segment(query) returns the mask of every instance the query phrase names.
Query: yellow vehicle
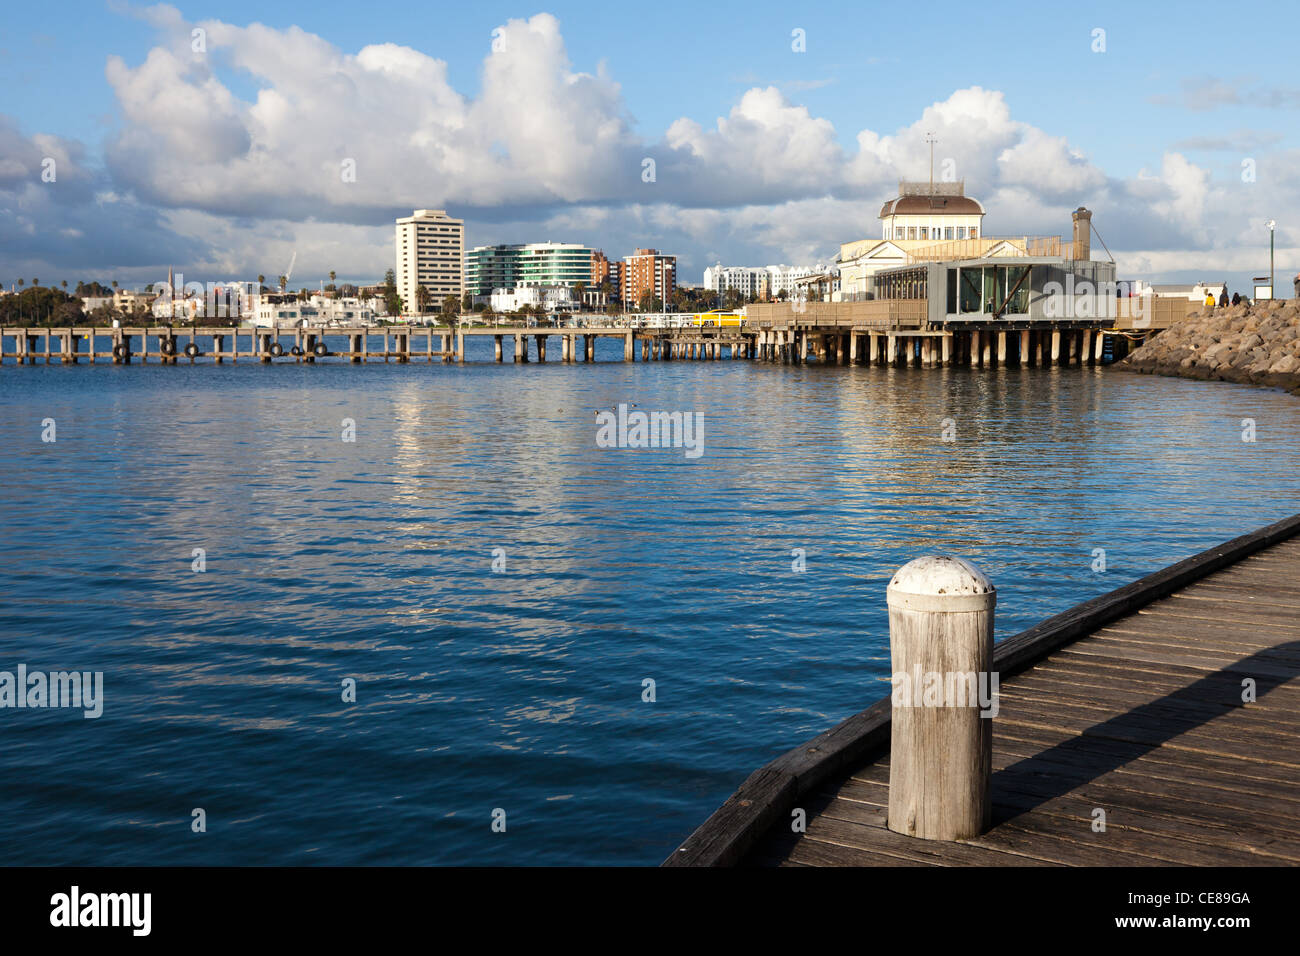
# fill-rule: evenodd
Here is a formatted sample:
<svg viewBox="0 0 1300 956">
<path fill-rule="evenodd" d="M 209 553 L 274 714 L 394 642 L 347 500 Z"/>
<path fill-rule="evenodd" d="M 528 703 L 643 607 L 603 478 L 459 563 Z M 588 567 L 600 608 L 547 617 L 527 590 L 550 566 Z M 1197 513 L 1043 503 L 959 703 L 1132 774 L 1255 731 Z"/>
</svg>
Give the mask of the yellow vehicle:
<svg viewBox="0 0 1300 956">
<path fill-rule="evenodd" d="M 694 314 L 691 323 L 696 326 L 707 327 L 739 327 L 743 321 L 743 317 L 740 313 L 715 309 L 707 312 Z"/>
</svg>

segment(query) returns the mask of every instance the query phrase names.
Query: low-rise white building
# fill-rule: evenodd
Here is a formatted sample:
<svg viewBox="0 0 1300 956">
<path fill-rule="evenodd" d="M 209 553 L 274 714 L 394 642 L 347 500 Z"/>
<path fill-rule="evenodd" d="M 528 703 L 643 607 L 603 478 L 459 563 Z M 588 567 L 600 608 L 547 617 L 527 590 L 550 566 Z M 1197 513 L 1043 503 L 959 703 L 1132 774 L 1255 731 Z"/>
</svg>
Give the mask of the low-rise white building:
<svg viewBox="0 0 1300 956">
<path fill-rule="evenodd" d="M 1203 304 L 1208 294 L 1212 295 L 1217 303 L 1226 288 L 1226 282 L 1208 282 L 1200 281 L 1194 284 L 1160 285 L 1154 285 L 1150 287 L 1153 293 L 1159 296 L 1185 298 L 1192 302 Z"/>
<path fill-rule="evenodd" d="M 789 266 L 782 264 L 762 267 L 724 267 L 720 265 L 707 268 L 704 273 L 703 287 L 717 294 L 732 288 L 745 296 L 756 295 L 762 298 L 777 298 L 783 291 L 788 296 L 794 291 L 797 281 L 808 276 L 824 274 L 827 270 L 826 265 L 804 266 Z"/>
<path fill-rule="evenodd" d="M 539 306 L 548 312 L 576 310 L 578 304 L 574 301 L 572 288 L 564 285 L 531 285 L 508 289 L 498 289 L 493 291 L 490 300 L 491 311 L 500 313 L 513 312 L 525 306 L 535 307 Z"/>
<path fill-rule="evenodd" d="M 255 327 L 283 327 L 337 325 L 367 325 L 374 322 L 380 302 L 373 299 L 343 298 L 315 295 L 304 301 L 296 295 L 272 293 L 258 296 L 246 318 Z"/>
</svg>

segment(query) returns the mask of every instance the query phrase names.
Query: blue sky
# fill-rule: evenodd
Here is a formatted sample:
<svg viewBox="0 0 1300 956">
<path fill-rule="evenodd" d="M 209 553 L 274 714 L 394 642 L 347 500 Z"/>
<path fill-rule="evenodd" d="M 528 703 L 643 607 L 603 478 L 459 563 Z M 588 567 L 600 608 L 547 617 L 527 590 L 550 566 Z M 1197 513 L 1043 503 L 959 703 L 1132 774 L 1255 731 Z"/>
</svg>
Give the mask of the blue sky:
<svg viewBox="0 0 1300 956">
<path fill-rule="evenodd" d="M 149 281 L 174 258 L 196 278 L 251 270 L 272 274 L 296 250 L 302 281 L 312 284 L 331 267 L 350 278 L 371 279 L 391 260 L 391 215 L 402 208 L 443 205 L 468 219 L 468 244 L 550 238 L 585 242 L 619 256 L 648 243 L 679 254 L 687 282 L 716 259 L 744 265 L 832 259 L 839 243 L 879 233 L 875 213 L 899 176 L 925 177 L 923 129 L 939 126 L 938 158 L 950 158 L 989 211 L 986 233 L 1066 233 L 1072 206 L 1088 204 L 1123 273 L 1168 280 L 1225 277 L 1244 288 L 1271 216 L 1291 274 L 1300 245 L 1299 80 L 1293 74 L 1300 22 L 1295 4 L 946 4 L 828 4 L 807 8 L 771 3 L 617 5 L 607 3 L 420 5 L 375 0 L 367 3 L 180 3 L 168 9 L 89 2 L 11 6 L 0 23 L 0 226 L 0 281 L 11 273 Z M 304 170 L 357 152 L 360 188 L 349 192 L 304 183 Z M 40 158 L 67 156 L 59 193 L 39 184 Z M 419 51 L 408 78 L 392 83 L 393 63 L 406 60 L 388 44 Z M 195 25 L 212 31 L 201 59 L 184 48 Z M 655 158 L 660 175 L 648 190 L 638 175 L 643 157 Z M 285 111 L 251 108 L 269 90 L 284 94 Z M 493 31 L 500 26 L 514 47 L 493 54 Z M 173 67 L 144 68 L 160 50 L 174 58 Z M 590 125 L 606 130 L 598 146 L 586 145 Z M 791 49 L 795 29 L 804 31 L 805 52 Z M 1105 52 L 1095 52 L 1097 28 L 1105 30 Z"/>
</svg>

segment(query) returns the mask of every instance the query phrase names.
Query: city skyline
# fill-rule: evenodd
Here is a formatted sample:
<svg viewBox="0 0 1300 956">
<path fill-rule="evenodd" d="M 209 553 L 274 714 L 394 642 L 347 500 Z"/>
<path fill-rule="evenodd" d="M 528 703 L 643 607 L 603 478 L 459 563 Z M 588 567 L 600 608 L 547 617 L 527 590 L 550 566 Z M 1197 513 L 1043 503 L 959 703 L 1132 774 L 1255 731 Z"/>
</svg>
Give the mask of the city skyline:
<svg viewBox="0 0 1300 956">
<path fill-rule="evenodd" d="M 267 10 L 234 3 L 213 20 L 204 6 L 84 5 L 87 35 L 55 35 L 40 14 L 19 10 L 6 28 L 0 77 L 18 94 L 0 119 L 0 206 L 10 212 L 0 233 L 0 279 L 155 281 L 169 263 L 192 275 L 278 275 L 296 252 L 301 283 L 312 288 L 333 268 L 341 281 L 375 281 L 390 267 L 392 220 L 417 208 L 446 208 L 466 220 L 466 247 L 558 239 L 617 253 L 649 245 L 672 252 L 692 285 L 713 264 L 832 262 L 840 244 L 877 235 L 877 211 L 902 178 L 926 178 L 933 132 L 937 178 L 961 178 L 986 207 L 991 235 L 1059 234 L 1071 208 L 1087 204 L 1123 275 L 1160 281 L 1227 280 L 1238 289 L 1267 268 L 1268 220 L 1276 220 L 1279 281 L 1294 272 L 1300 249 L 1300 188 L 1293 117 L 1300 100 L 1266 31 L 1231 23 L 1215 29 L 1219 43 L 1251 42 L 1251 75 L 1219 74 L 1201 58 L 1180 55 L 1202 39 L 1194 16 L 1098 5 L 1072 19 L 1022 28 L 1026 42 L 1011 65 L 986 56 L 924 61 L 925 34 L 901 13 L 873 12 L 871 36 L 888 36 L 857 50 L 835 29 L 842 12 L 792 13 L 732 26 L 731 41 L 703 67 L 700 34 L 724 14 L 704 10 L 671 30 L 678 44 L 669 52 L 652 42 L 666 27 L 652 23 L 635 42 L 592 28 L 581 5 L 550 4 L 547 11 L 438 11 L 446 27 L 436 34 L 385 17 L 382 2 L 363 23 L 355 12 L 288 7 L 261 26 Z M 995 28 L 954 7 L 943 12 L 979 48 Z M 66 69 L 42 73 L 37 64 L 57 53 Z M 1137 102 L 1121 94 L 1138 79 L 1149 93 Z M 58 178 L 45 182 L 46 160 L 53 160 Z"/>
</svg>

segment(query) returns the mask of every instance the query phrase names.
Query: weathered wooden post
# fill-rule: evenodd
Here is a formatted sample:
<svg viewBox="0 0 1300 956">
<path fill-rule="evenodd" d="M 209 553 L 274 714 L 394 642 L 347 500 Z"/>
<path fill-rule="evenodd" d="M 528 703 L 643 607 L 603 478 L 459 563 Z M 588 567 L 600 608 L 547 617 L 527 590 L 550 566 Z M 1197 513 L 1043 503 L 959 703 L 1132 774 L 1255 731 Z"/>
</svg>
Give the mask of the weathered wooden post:
<svg viewBox="0 0 1300 956">
<path fill-rule="evenodd" d="M 888 829 L 924 839 L 951 840 L 975 837 L 989 827 L 991 814 L 992 698 L 995 687 L 991 669 L 996 592 L 989 579 L 965 560 L 949 556 L 925 556 L 908 563 L 895 574 L 887 589 L 893 680 Z"/>
</svg>

